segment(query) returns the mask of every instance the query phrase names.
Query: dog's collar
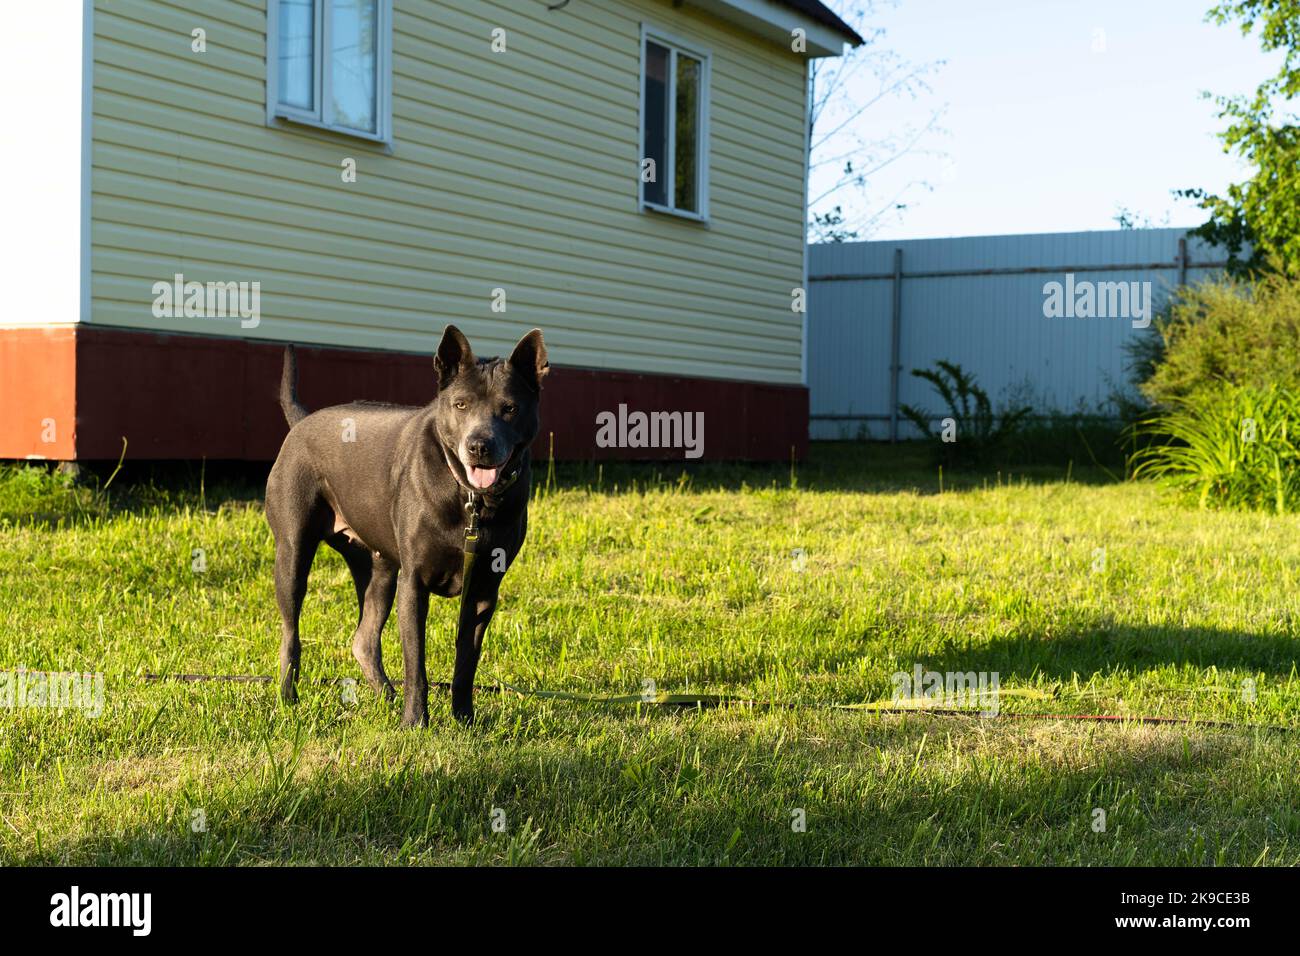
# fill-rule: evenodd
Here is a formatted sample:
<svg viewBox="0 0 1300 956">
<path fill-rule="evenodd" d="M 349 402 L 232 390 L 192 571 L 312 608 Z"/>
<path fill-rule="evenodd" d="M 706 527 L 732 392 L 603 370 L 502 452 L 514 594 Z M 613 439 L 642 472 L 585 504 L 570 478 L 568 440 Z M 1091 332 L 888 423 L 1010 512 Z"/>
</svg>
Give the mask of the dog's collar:
<svg viewBox="0 0 1300 956">
<path fill-rule="evenodd" d="M 518 478 L 522 468 L 517 465 L 510 473 L 486 489 L 466 488 L 469 501 L 466 506 L 468 510 L 469 503 L 496 497 L 510 488 Z"/>
<path fill-rule="evenodd" d="M 493 484 L 487 491 L 494 496 L 507 490 L 513 485 L 518 478 L 521 471 L 521 466 L 516 464 L 515 468 L 507 475 L 498 482 Z"/>
<path fill-rule="evenodd" d="M 477 489 L 467 485 L 458 478 L 452 465 L 451 458 L 442 443 L 438 442 L 439 451 L 443 454 L 444 461 L 457 484 L 461 486 L 467 493 L 469 499 L 465 506 L 468 511 L 472 502 L 489 497 L 494 497 L 507 490 L 516 482 L 523 467 L 518 463 L 510 473 L 487 489 Z"/>
</svg>

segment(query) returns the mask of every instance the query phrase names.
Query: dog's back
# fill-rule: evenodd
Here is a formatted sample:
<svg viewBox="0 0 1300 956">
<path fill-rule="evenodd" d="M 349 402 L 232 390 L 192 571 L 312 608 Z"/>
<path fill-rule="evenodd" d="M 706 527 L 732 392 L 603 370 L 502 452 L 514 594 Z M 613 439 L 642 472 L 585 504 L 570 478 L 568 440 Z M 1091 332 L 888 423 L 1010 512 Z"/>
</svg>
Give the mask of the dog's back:
<svg viewBox="0 0 1300 956">
<path fill-rule="evenodd" d="M 403 430 L 420 408 L 363 402 L 331 406 L 310 413 L 297 399 L 292 381 L 291 359 L 286 358 L 285 380 L 281 390 L 281 404 L 290 427 L 267 481 L 266 512 L 273 531 L 292 533 L 307 514 L 318 513 L 311 523 L 327 533 L 344 532 L 371 551 L 380 551 L 395 560 L 397 547 L 388 510 L 390 499 L 386 492 L 391 486 L 394 457 Z M 276 503 L 290 503 L 282 510 Z"/>
<path fill-rule="evenodd" d="M 402 430 L 419 408 L 363 401 L 326 407 L 311 413 L 297 398 L 297 363 L 293 345 L 286 346 L 278 401 L 290 427 L 267 481 L 267 515 L 274 530 L 278 523 L 271 504 L 288 496 L 298 517 L 309 502 L 324 501 L 332 512 L 332 530 L 347 529 L 358 536 L 371 551 L 396 549 L 383 505 L 386 498 L 375 494 L 376 489 L 388 489 L 395 452 Z M 344 514 L 340 502 L 348 502 L 348 514 Z"/>
</svg>

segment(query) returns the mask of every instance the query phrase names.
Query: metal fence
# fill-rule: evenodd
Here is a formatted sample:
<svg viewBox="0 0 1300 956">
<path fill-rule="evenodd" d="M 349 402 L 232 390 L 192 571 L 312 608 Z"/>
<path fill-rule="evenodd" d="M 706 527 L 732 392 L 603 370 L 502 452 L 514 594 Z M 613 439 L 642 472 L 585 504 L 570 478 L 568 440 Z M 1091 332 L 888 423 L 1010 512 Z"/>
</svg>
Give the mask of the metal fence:
<svg viewBox="0 0 1300 956">
<path fill-rule="evenodd" d="M 944 412 L 930 385 L 909 373 L 947 359 L 971 372 L 997 405 L 1030 404 L 1039 415 L 1057 411 L 1104 411 L 1110 396 L 1127 382 L 1130 360 L 1124 346 L 1136 336 L 1157 334 L 1143 319 L 1146 293 L 1153 312 L 1173 288 L 1222 271 L 1224 252 L 1187 236 L 1184 229 L 1155 229 L 812 245 L 809 250 L 808 357 L 812 439 L 915 437 L 915 429 L 899 413 L 900 404 Z"/>
</svg>

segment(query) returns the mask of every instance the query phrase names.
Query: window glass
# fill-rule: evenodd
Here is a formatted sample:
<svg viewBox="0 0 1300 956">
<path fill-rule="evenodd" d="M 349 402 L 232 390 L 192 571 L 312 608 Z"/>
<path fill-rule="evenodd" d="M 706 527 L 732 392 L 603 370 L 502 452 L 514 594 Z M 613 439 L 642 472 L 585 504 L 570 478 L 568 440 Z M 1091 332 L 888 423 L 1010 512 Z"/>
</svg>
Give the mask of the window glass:
<svg viewBox="0 0 1300 956">
<path fill-rule="evenodd" d="M 333 124 L 371 133 L 376 132 L 376 73 L 378 42 L 378 0 L 334 0 L 330 5 L 330 57 L 329 98 Z"/>
<path fill-rule="evenodd" d="M 314 110 L 314 76 L 315 22 L 313 0 L 280 0 L 278 31 L 279 54 L 278 95 L 280 103 L 305 110 Z"/>
<path fill-rule="evenodd" d="M 670 51 L 666 48 L 653 42 L 647 42 L 645 56 L 645 71 L 644 159 L 653 161 L 653 180 L 646 181 L 647 173 L 642 172 L 644 201 L 660 205 L 668 205 L 667 187 L 668 117 L 669 103 L 668 98 Z"/>
<path fill-rule="evenodd" d="M 677 58 L 675 93 L 675 115 L 674 204 L 676 208 L 698 213 L 698 183 L 701 65 L 699 60 L 679 52 Z"/>
</svg>

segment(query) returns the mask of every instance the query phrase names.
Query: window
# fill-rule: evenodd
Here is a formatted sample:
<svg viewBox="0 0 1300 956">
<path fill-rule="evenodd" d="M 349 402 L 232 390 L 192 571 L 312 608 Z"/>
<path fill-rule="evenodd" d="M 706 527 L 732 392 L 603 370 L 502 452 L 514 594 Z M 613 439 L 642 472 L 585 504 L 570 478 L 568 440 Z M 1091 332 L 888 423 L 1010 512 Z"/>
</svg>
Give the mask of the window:
<svg viewBox="0 0 1300 956">
<path fill-rule="evenodd" d="M 390 138 L 391 0 L 268 0 L 268 120 L 284 119 L 319 126 L 347 134 L 387 142 Z"/>
<path fill-rule="evenodd" d="M 642 120 L 641 207 L 703 220 L 707 218 L 708 92 L 709 56 L 649 30 L 643 32 L 642 57 Z"/>
</svg>

